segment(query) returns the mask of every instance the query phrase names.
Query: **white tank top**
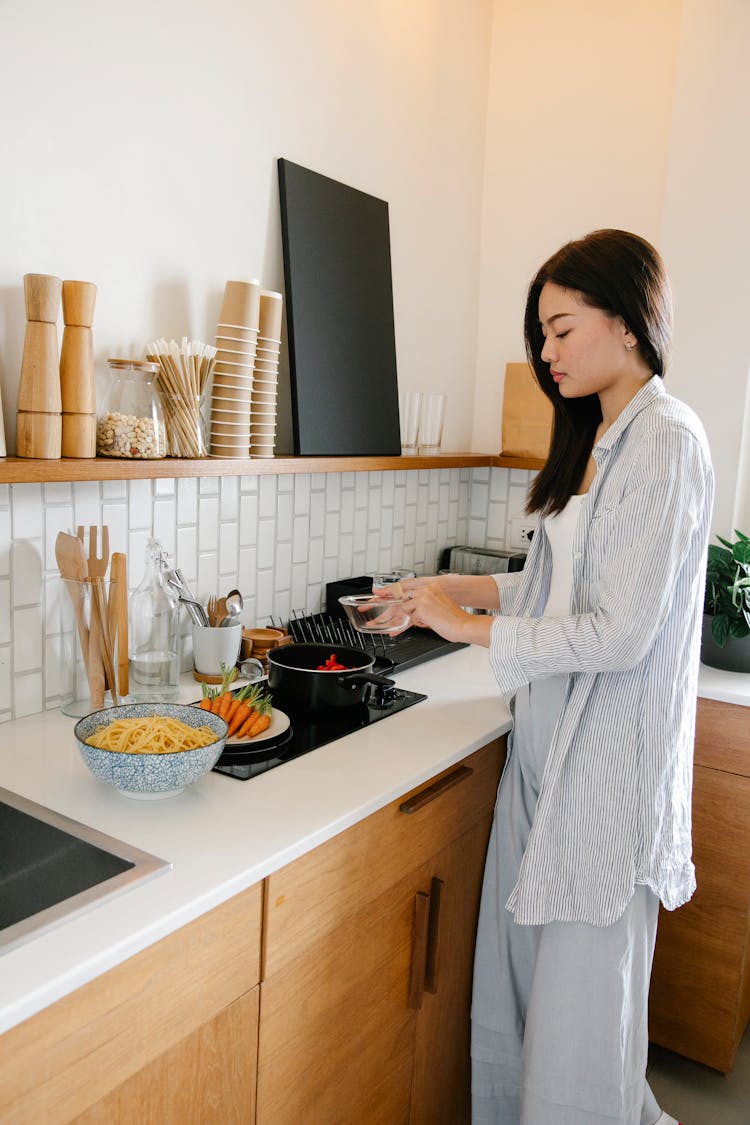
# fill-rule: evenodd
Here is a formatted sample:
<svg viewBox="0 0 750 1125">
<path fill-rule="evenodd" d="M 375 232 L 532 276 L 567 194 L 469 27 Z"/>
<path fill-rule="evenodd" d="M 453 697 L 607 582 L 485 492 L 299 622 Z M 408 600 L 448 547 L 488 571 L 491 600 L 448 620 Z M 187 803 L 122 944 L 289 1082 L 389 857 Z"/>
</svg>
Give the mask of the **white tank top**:
<svg viewBox="0 0 750 1125">
<path fill-rule="evenodd" d="M 572 548 L 574 535 L 581 507 L 586 494 L 572 494 L 563 510 L 550 516 L 544 517 L 544 527 L 550 543 L 552 555 L 552 573 L 549 593 L 543 616 L 562 617 L 570 614 L 572 583 Z"/>
</svg>

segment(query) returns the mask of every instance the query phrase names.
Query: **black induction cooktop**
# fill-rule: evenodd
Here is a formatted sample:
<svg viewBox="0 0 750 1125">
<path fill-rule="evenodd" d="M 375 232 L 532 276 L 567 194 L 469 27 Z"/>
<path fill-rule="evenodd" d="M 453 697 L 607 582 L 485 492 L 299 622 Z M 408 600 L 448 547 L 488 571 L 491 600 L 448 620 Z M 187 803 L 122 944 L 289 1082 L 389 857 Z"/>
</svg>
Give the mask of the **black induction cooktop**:
<svg viewBox="0 0 750 1125">
<path fill-rule="evenodd" d="M 377 685 L 365 702 L 354 705 L 331 708 L 321 711 L 295 711 L 285 700 L 284 711 L 290 718 L 290 726 L 276 738 L 253 747 L 249 745 L 235 750 L 225 750 L 215 766 L 214 771 L 239 780 L 248 780 L 355 731 L 371 725 L 426 699 L 426 695 L 402 690 L 395 686 Z"/>
</svg>

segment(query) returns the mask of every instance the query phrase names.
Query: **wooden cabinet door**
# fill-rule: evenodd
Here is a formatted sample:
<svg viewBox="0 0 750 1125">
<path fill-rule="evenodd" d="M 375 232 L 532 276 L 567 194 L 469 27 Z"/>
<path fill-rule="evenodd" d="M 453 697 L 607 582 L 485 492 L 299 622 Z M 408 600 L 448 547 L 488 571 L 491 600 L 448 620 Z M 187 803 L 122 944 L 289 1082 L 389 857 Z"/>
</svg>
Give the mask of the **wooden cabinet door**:
<svg viewBox="0 0 750 1125">
<path fill-rule="evenodd" d="M 424 983 L 417 1022 L 410 1125 L 462 1125 L 470 1121 L 470 1012 L 475 938 L 484 866 L 491 823 L 489 815 L 433 859 L 430 865 L 430 907 Z"/>
<path fill-rule="evenodd" d="M 697 708 L 693 800 L 693 841 L 697 888 L 692 900 L 675 912 L 660 911 L 650 994 L 649 1030 L 652 1041 L 725 1073 L 730 1071 L 750 1015 L 750 866 L 747 859 L 750 843 L 750 708 L 700 697 Z"/>
<path fill-rule="evenodd" d="M 413 872 L 349 915 L 339 925 L 316 935 L 316 917 L 310 916 L 310 939 L 306 949 L 263 982 L 257 1108 L 259 1125 L 348 1125 L 357 1121 L 373 1125 L 404 1125 L 408 1122 L 416 1012 L 408 1007 L 416 892 Z"/>
<path fill-rule="evenodd" d="M 74 1119 L 75 1125 L 141 1125 L 148 1121 L 163 1125 L 254 1125 L 258 1015 L 260 988 L 256 986 L 186 1038 L 150 1063 L 103 1099 Z"/>
<path fill-rule="evenodd" d="M 410 1120 L 458 1123 L 464 1119 L 468 1066 L 468 1004 L 477 902 L 492 809 L 505 745 L 500 740 L 269 877 L 266 887 L 265 969 L 261 986 L 257 1125 L 406 1125 Z M 440 1101 L 461 1105 L 461 1116 L 429 1116 Z M 421 1116 L 412 1117 L 416 1079 L 419 1098 L 434 1083 Z M 443 1052 L 443 1065 L 427 1066 L 433 1049 Z M 436 966 L 439 992 L 426 996 Z M 435 903 L 441 897 L 439 926 Z M 436 879 L 446 892 L 438 897 Z M 415 1072 L 415 1056 L 424 1059 Z"/>
<path fill-rule="evenodd" d="M 249 1097 L 248 1077 L 240 1061 L 249 1049 L 248 1067 L 254 1072 L 261 929 L 261 887 L 257 884 L 177 930 L 4 1034 L 0 1042 L 0 1121 L 5 1125 L 81 1122 L 191 1122 L 190 1116 L 169 1115 L 169 1111 L 138 1115 L 139 1097 L 166 1108 L 172 1097 L 183 1107 L 182 1093 L 191 1092 L 207 1107 L 217 1102 L 217 1115 L 207 1114 L 200 1122 L 222 1121 L 223 1106 L 245 1105 Z M 229 1109 L 223 1119 L 228 1122 L 252 1120 Z M 237 1081 L 237 1093 L 221 1089 Z"/>
<path fill-rule="evenodd" d="M 649 1003 L 649 1030 L 652 1041 L 725 1073 L 730 1072 L 750 1014 L 750 869 L 747 858 L 750 841 L 750 778 L 696 765 L 694 787 L 694 858 L 698 887 L 692 900 L 675 912 L 660 911 Z"/>
</svg>

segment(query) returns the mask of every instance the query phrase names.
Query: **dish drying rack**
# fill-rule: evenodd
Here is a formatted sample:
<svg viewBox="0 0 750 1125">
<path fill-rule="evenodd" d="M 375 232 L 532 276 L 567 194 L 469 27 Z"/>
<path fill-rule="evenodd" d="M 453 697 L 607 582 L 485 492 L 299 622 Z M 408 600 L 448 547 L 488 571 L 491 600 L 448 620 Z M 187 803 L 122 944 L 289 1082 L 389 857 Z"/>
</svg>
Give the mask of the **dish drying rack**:
<svg viewBox="0 0 750 1125">
<path fill-rule="evenodd" d="M 292 611 L 287 628 L 295 643 L 315 643 L 347 646 L 363 650 L 375 658 L 377 667 L 381 670 L 399 671 L 468 646 L 463 643 L 448 642 L 430 629 L 412 628 L 395 637 L 358 633 L 347 620 L 325 613 L 305 615 Z"/>
</svg>

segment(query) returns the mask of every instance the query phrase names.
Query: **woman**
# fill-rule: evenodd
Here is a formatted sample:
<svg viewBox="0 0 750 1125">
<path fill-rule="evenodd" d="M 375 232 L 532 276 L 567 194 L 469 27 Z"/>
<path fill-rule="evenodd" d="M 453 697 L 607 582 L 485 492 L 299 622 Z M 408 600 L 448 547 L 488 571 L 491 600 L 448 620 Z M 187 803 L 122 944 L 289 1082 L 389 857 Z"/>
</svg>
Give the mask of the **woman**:
<svg viewBox="0 0 750 1125">
<path fill-rule="evenodd" d="M 705 560 L 713 495 L 713 476 L 704 431 L 691 409 L 665 393 L 663 382 L 671 331 L 671 295 L 661 259 L 647 241 L 623 231 L 601 230 L 566 245 L 540 268 L 529 289 L 525 317 L 526 352 L 539 384 L 555 408 L 550 458 L 531 486 L 528 509 L 540 515 L 523 573 L 490 577 L 454 575 L 404 580 L 411 620 L 448 638 L 488 646 L 491 668 L 515 716 L 487 859 L 477 939 L 472 1017 L 473 1121 L 531 1125 L 648 1125 L 675 1121 L 661 1112 L 646 1082 L 648 991 L 659 901 L 671 910 L 688 900 L 696 887 L 691 854 L 692 752 Z M 492 616 L 467 614 L 461 605 L 495 610 Z"/>
</svg>

